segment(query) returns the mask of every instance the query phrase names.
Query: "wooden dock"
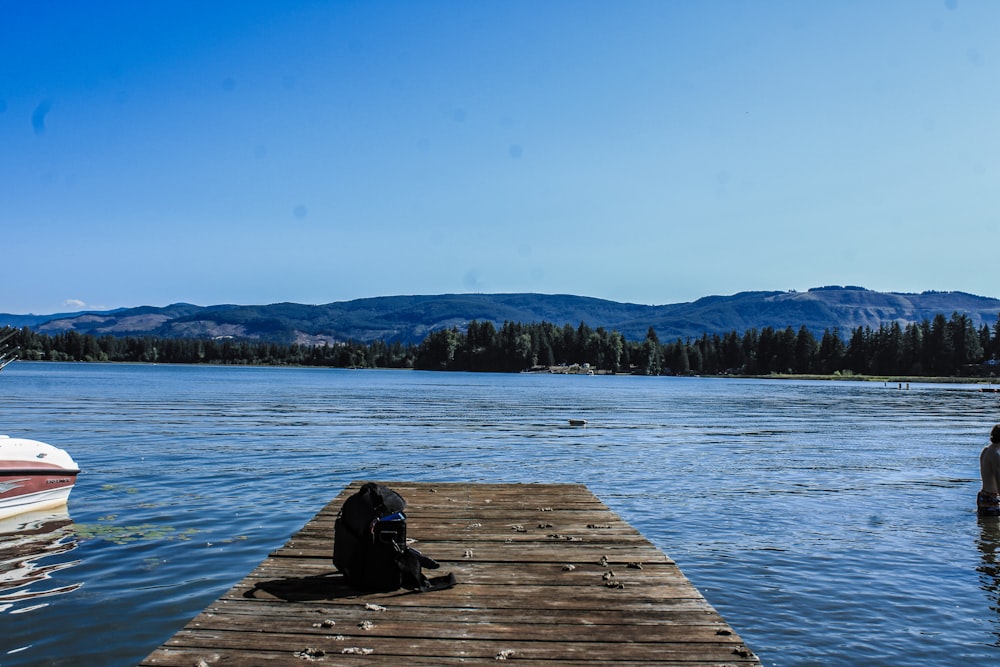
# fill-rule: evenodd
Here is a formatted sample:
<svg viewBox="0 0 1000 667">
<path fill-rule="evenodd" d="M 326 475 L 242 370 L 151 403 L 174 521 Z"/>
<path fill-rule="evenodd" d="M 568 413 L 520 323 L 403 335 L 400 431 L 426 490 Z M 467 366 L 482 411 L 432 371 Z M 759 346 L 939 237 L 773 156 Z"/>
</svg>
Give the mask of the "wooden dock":
<svg viewBox="0 0 1000 667">
<path fill-rule="evenodd" d="M 341 665 L 464 665 L 509 660 L 519 665 L 567 666 L 572 665 L 761 665 L 758 659 L 670 560 L 581 485 L 385 483 L 407 499 L 408 535 L 417 540 L 414 546 L 441 563 L 441 569 L 426 571 L 429 576 L 453 572 L 459 584 L 443 591 L 362 594 L 347 587 L 331 564 L 334 519 L 344 500 L 362 484 L 356 481 L 251 573 L 140 663 L 145 667 L 227 665 L 296 665 L 312 662 Z"/>
</svg>

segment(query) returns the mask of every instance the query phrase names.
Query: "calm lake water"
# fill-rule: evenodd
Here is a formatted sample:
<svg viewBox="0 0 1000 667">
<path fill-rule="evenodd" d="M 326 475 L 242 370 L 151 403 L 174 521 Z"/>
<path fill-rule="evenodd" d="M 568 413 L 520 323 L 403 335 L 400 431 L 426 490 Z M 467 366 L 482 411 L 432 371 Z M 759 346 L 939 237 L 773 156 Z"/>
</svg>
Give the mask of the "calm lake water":
<svg viewBox="0 0 1000 667">
<path fill-rule="evenodd" d="M 33 363 L 17 362 L 0 373 L 0 433 L 36 438 L 70 450 L 82 469 L 65 518 L 48 522 L 32 540 L 39 555 L 14 572 L 10 554 L 26 548 L 27 536 L 0 541 L 0 578 L 21 577 L 22 585 L 0 590 L 0 665 L 134 665 L 246 574 L 354 479 L 582 483 L 671 557 L 767 665 L 996 664 L 1000 657 L 1000 523 L 975 517 L 979 451 L 1000 414 L 1000 394 L 981 393 L 967 386 L 681 378 L 470 374 L 387 371 Z M 587 418 L 587 428 L 570 428 L 568 418 Z"/>
</svg>

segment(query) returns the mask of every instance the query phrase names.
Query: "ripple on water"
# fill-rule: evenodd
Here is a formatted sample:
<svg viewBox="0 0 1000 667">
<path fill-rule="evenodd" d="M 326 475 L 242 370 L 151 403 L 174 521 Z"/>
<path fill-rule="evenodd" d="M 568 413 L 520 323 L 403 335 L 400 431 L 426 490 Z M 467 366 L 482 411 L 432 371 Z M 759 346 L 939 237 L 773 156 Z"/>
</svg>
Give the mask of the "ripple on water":
<svg viewBox="0 0 1000 667">
<path fill-rule="evenodd" d="M 36 559 L 35 568 L 47 568 L 39 590 L 76 586 L 72 591 L 24 601 L 20 615 L 3 611 L 2 664 L 70 664 L 63 647 L 74 645 L 78 663 L 133 665 L 256 565 L 353 479 L 582 483 L 679 563 L 684 571 L 767 664 L 993 664 L 1000 634 L 1000 530 L 974 517 L 975 459 L 997 407 L 977 393 L 914 384 L 909 392 L 880 384 L 614 377 L 513 376 L 280 369 L 76 365 L 20 363 L 5 369 L 0 389 L 0 418 L 9 432 L 31 434 L 70 449 L 83 468 L 70 504 L 73 524 L 55 542 L 73 549 Z M 570 418 L 586 418 L 587 428 L 570 427 Z"/>
</svg>

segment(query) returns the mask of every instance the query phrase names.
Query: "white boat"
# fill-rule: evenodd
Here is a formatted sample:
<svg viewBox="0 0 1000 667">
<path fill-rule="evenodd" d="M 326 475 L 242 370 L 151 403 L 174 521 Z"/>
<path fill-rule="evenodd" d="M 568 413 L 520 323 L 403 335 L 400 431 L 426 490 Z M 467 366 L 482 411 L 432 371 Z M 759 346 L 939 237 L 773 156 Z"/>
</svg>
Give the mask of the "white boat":
<svg viewBox="0 0 1000 667">
<path fill-rule="evenodd" d="M 58 508 L 66 505 L 79 471 L 78 466 L 66 451 L 36 440 L 0 435 L 0 519 L 32 511 Z"/>
</svg>

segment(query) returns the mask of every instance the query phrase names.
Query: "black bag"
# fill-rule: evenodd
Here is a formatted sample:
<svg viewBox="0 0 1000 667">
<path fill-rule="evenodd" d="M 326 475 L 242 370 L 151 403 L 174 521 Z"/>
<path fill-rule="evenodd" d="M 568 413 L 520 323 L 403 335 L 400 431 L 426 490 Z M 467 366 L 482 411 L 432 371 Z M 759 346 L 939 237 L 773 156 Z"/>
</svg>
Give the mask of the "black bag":
<svg viewBox="0 0 1000 667">
<path fill-rule="evenodd" d="M 382 485 L 367 483 L 345 501 L 335 522 L 333 563 L 353 587 L 370 591 L 391 591 L 403 588 L 420 591 L 440 590 L 455 585 L 454 574 L 429 579 L 423 575 L 421 568 L 436 569 L 440 564 L 406 545 L 406 519 L 404 511 L 406 503 L 399 494 Z"/>
</svg>

